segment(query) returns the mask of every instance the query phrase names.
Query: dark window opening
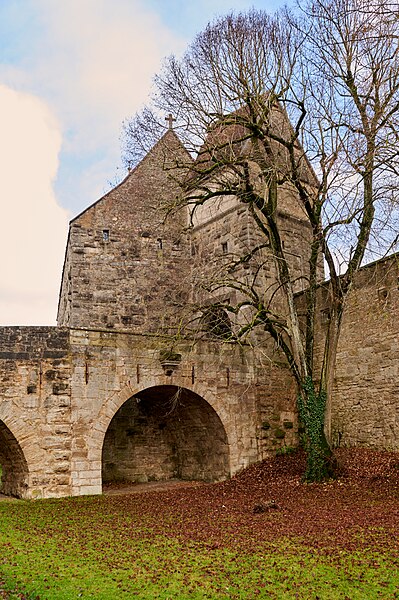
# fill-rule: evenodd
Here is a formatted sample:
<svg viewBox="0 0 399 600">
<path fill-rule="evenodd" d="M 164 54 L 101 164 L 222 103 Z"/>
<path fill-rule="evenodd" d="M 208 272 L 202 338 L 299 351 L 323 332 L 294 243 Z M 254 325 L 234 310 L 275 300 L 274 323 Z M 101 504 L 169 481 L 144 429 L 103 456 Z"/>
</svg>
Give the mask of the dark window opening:
<svg viewBox="0 0 399 600">
<path fill-rule="evenodd" d="M 103 234 L 103 241 L 105 242 L 109 242 L 110 238 L 110 230 L 108 229 L 103 229 L 102 236 Z"/>
<path fill-rule="evenodd" d="M 226 242 L 222 243 L 222 250 L 223 254 L 227 254 L 228 250 L 228 244 L 229 243 Z"/>
<path fill-rule="evenodd" d="M 202 330 L 208 333 L 212 337 L 220 339 L 229 339 L 232 335 L 231 322 L 226 310 L 219 305 L 215 304 L 208 307 L 204 310 L 201 320 Z"/>
<path fill-rule="evenodd" d="M 161 250 L 163 249 L 163 243 L 161 238 L 158 238 L 157 241 L 158 245 L 158 249 Z"/>
</svg>

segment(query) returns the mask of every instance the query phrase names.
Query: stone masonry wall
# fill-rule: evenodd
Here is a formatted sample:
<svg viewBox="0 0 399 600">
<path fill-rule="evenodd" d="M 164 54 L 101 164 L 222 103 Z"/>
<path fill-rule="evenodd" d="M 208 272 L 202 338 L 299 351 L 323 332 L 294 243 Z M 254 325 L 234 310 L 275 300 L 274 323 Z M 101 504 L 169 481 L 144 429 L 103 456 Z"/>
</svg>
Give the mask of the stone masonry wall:
<svg viewBox="0 0 399 600">
<path fill-rule="evenodd" d="M 194 267 L 193 280 L 194 289 L 210 281 L 216 282 L 220 280 L 223 265 L 229 265 L 249 253 L 255 247 L 263 244 L 267 246 L 250 261 L 240 265 L 233 272 L 228 275 L 229 279 L 251 282 L 259 269 L 259 265 L 263 265 L 259 282 L 270 295 L 276 290 L 276 268 L 265 238 L 257 228 L 247 206 L 237 203 L 233 203 L 230 199 L 224 203 L 222 199 L 216 212 L 199 213 L 190 232 L 191 246 L 191 253 Z M 283 244 L 292 273 L 293 279 L 298 279 L 297 289 L 303 289 L 306 285 L 306 279 L 308 267 L 309 245 L 311 234 L 309 226 L 305 220 L 281 211 L 280 220 Z M 289 196 L 285 201 L 284 205 L 288 203 Z"/>
<path fill-rule="evenodd" d="M 70 494 L 71 422 L 71 398 L 70 377 L 69 334 L 68 330 L 51 327 L 1 327 L 0 332 L 0 445 L 1 463 L 6 472 L 2 476 L 3 491 L 24 497 L 61 496 Z M 8 473 L 10 469 L 14 470 L 12 476 Z"/>
<path fill-rule="evenodd" d="M 170 348 L 168 338 L 91 330 L 52 328 L 0 328 L 0 463 L 4 469 L 3 492 L 31 498 L 102 493 L 102 476 L 107 480 L 118 478 L 140 481 L 173 477 L 211 480 L 224 478 L 262 458 L 280 445 L 291 444 L 296 433 L 295 426 L 285 424 L 293 419 L 289 377 L 284 366 L 267 369 L 257 359 L 253 350 L 215 342 L 182 343 L 173 349 L 182 359 L 169 365 L 164 352 Z M 172 390 L 183 390 L 175 407 L 170 405 Z M 287 426 L 285 439 L 276 431 Z"/>
<path fill-rule="evenodd" d="M 229 198 L 220 200 L 216 205 L 214 211 L 204 209 L 195 213 L 194 227 L 190 232 L 192 267 L 192 301 L 202 306 L 219 303 L 228 304 L 235 308 L 241 302 L 248 300 L 252 289 L 256 289 L 266 306 L 272 298 L 272 310 L 281 315 L 287 310 L 285 305 L 286 299 L 280 289 L 275 259 L 265 237 L 256 226 L 248 208 L 244 205 Z M 284 251 L 288 262 L 296 290 L 303 290 L 308 281 L 308 263 L 311 232 L 307 222 L 298 215 L 293 216 L 281 211 L 279 218 Z M 238 316 L 229 310 L 228 314 L 233 332 L 251 322 L 254 315 L 253 309 L 248 306 L 241 309 Z M 265 345 L 266 352 L 271 339 L 258 327 L 251 337 L 254 343 Z M 295 197 L 285 189 L 281 191 L 284 198 L 283 206 L 288 208 L 289 203 L 295 206 Z M 264 247 L 247 261 L 240 260 L 255 248 Z M 198 313 L 197 327 L 206 327 L 206 320 Z M 188 306 L 187 319 L 192 320 L 192 309 Z M 323 270 L 320 266 L 320 279 L 323 279 Z M 245 295 L 244 289 L 249 290 L 249 295 Z M 201 310 L 206 316 L 206 308 Z"/>
<path fill-rule="evenodd" d="M 356 277 L 354 285 L 348 298 L 343 320 L 337 356 L 336 371 L 336 381 L 332 404 L 332 425 L 333 441 L 336 446 L 361 446 L 399 450 L 399 293 L 398 284 L 399 280 L 398 255 L 364 266 Z M 328 325 L 328 283 L 320 287 L 318 301 L 319 309 L 315 352 L 319 367 L 323 352 L 323 344 Z"/>
<path fill-rule="evenodd" d="M 337 393 L 332 415 L 334 440 L 337 445 L 374 447 L 399 450 L 399 323 L 398 256 L 391 258 L 363 268 L 357 279 L 349 300 L 343 324 L 337 359 L 336 376 Z"/>
<path fill-rule="evenodd" d="M 225 479 L 230 475 L 229 450 L 226 433 L 218 416 L 208 403 L 190 391 L 173 386 L 158 386 L 144 391 L 127 401 L 117 412 L 113 418 L 105 436 L 103 450 L 103 481 L 137 481 L 142 482 L 175 478 L 179 479 L 215 481 Z"/>
</svg>

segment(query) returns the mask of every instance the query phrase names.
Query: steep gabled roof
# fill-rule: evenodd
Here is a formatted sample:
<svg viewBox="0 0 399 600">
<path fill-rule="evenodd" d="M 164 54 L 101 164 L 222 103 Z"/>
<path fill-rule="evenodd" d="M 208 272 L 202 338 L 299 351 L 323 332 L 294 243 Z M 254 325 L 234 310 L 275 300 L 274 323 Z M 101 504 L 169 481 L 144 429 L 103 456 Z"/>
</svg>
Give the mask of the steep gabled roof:
<svg viewBox="0 0 399 600">
<path fill-rule="evenodd" d="M 160 154 L 159 150 L 166 149 L 166 152 L 163 153 L 168 160 L 173 160 L 177 151 L 179 150 L 185 153 L 189 161 L 192 162 L 193 160 L 191 156 L 173 129 L 168 129 L 164 135 L 160 138 L 150 150 L 136 166 L 128 172 L 122 181 L 111 189 L 105 194 L 82 211 L 70 221 L 70 225 L 73 223 L 94 207 L 105 200 L 117 190 L 124 186 L 127 181 L 131 178 L 134 177 L 144 164 L 152 160 L 157 158 Z M 169 152 L 172 156 L 168 156 Z"/>
</svg>

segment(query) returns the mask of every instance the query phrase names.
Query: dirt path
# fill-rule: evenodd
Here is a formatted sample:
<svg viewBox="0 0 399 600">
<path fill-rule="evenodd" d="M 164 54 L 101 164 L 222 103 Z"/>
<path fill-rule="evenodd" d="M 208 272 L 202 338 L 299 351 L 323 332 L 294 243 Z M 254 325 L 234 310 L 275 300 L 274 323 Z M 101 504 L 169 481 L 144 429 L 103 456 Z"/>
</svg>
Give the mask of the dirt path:
<svg viewBox="0 0 399 600">
<path fill-rule="evenodd" d="M 197 481 L 167 480 L 169 481 L 156 481 L 144 483 L 125 484 L 116 484 L 104 485 L 103 494 L 107 496 L 142 493 L 160 491 L 164 491 L 169 489 L 198 487 L 205 484 L 203 482 Z M 18 499 L 0 493 L 0 501 L 15 501 Z"/>
<path fill-rule="evenodd" d="M 164 491 L 169 489 L 198 487 L 203 485 L 205 483 L 198 481 L 167 480 L 169 481 L 156 481 L 144 483 L 126 484 L 110 484 L 109 486 L 105 485 L 102 493 L 107 496 L 137 493 L 143 493 L 155 491 Z"/>
</svg>

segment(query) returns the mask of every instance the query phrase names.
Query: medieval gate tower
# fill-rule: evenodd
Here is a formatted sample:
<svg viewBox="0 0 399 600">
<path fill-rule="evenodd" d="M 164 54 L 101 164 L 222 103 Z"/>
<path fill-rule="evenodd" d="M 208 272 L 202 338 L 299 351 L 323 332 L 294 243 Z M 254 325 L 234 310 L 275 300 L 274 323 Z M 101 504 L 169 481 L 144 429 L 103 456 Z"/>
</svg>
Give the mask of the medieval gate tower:
<svg viewBox="0 0 399 600">
<path fill-rule="evenodd" d="M 0 438 L 1 492 L 21 497 L 33 498 L 102 493 L 102 482 L 120 480 L 141 482 L 174 478 L 213 481 L 224 479 L 280 447 L 296 445 L 298 430 L 295 407 L 295 387 L 286 366 L 269 339 L 261 340 L 262 349 L 225 343 L 210 335 L 196 341 L 173 338 L 182 311 L 198 292 L 196 282 L 222 255 L 256 243 L 246 208 L 233 200 L 198 212 L 191 228 L 187 230 L 188 214 L 183 208 L 171 219 L 163 219 L 160 200 L 175 197 L 179 189 L 164 167 L 166 154 L 188 156 L 174 131 L 169 129 L 138 166 L 115 188 L 71 221 L 61 285 L 57 327 L 0 327 Z M 337 362 L 337 401 L 333 411 L 333 429 L 337 443 L 399 449 L 399 343 L 399 309 L 398 270 L 396 256 L 363 268 L 350 299 Z M 280 204 L 285 247 L 299 280 L 306 274 L 309 233 L 293 194 L 288 189 Z M 326 290 L 320 286 L 320 330 L 322 335 Z M 359 328 L 359 319 L 367 323 L 367 341 Z M 273 281 L 273 264 L 263 275 Z M 264 360 L 265 353 L 274 360 Z"/>
</svg>

